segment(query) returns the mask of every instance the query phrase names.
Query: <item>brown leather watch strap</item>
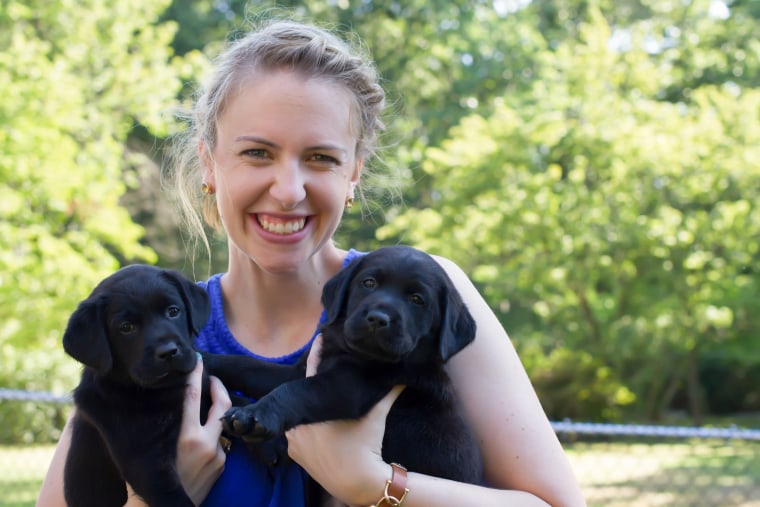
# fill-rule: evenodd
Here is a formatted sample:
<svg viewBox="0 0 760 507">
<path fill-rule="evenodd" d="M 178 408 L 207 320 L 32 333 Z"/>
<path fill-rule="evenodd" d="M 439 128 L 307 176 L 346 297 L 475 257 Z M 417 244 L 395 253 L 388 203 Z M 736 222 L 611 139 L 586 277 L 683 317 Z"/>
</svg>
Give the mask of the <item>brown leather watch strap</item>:
<svg viewBox="0 0 760 507">
<path fill-rule="evenodd" d="M 391 463 L 392 472 L 391 479 L 387 479 L 383 497 L 372 507 L 380 507 L 384 506 L 395 507 L 400 507 L 404 501 L 406 496 L 409 491 L 407 487 L 407 469 L 400 465 L 395 463 Z"/>
<path fill-rule="evenodd" d="M 399 464 L 391 463 L 392 471 L 392 476 L 388 488 L 388 496 L 399 499 L 399 505 L 408 491 L 406 487 L 407 483 L 407 469 Z"/>
</svg>

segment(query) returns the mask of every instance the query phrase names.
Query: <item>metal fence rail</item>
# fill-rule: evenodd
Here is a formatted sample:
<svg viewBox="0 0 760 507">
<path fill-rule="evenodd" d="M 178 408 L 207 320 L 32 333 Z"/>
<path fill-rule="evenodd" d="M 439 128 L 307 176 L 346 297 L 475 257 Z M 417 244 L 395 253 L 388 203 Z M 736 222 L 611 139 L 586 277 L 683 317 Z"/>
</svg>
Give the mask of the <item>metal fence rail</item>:
<svg viewBox="0 0 760 507">
<path fill-rule="evenodd" d="M 760 507 L 760 429 L 714 428 L 590 423 L 567 421 L 558 421 L 552 423 L 565 448 L 591 507 L 651 507 L 664 506 L 687 507 Z M 20 446 L 0 446 L 0 507 L 32 507 L 53 451 L 53 446 L 32 444 Z M 71 404 L 71 396 L 0 388 L 0 411 L 9 410 L 15 403 L 38 406 L 40 412 Z"/>
<path fill-rule="evenodd" d="M 713 439 L 711 438 L 760 441 L 760 430 L 752 429 L 741 429 L 735 426 L 724 428 L 716 428 L 646 425 L 623 424 L 589 423 L 565 421 L 561 422 L 552 422 L 552 426 L 557 433 L 564 434 L 591 435 L 606 435 L 652 437 L 692 438 Z"/>
<path fill-rule="evenodd" d="M 67 404 L 72 402 L 72 398 L 71 395 L 58 395 L 53 393 L 29 391 L 17 389 L 0 388 L 0 401 L 6 400 L 11 401 L 20 401 L 41 402 Z"/>
</svg>

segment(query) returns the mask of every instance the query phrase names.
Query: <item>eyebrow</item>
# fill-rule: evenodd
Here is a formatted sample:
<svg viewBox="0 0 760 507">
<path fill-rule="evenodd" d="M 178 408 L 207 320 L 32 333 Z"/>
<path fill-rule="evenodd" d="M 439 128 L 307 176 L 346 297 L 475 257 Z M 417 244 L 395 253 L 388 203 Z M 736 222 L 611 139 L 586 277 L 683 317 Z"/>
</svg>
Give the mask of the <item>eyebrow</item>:
<svg viewBox="0 0 760 507">
<path fill-rule="evenodd" d="M 234 138 L 234 142 L 254 142 L 259 144 L 263 144 L 268 146 L 277 147 L 276 144 L 262 138 L 254 136 L 249 136 L 239 136 Z"/>
<path fill-rule="evenodd" d="M 262 138 L 255 136 L 244 135 L 234 138 L 234 142 L 253 142 L 276 148 L 279 146 L 277 144 Z M 340 153 L 345 156 L 348 152 L 337 145 L 327 144 L 309 146 L 306 150 L 311 151 L 320 150 L 341 152 Z"/>
</svg>

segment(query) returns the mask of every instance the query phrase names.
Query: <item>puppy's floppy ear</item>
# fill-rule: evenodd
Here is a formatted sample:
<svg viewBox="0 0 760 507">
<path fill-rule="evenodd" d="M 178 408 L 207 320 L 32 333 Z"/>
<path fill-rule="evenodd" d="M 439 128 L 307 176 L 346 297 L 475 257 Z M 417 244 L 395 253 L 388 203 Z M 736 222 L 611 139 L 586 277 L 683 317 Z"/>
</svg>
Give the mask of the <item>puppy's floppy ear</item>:
<svg viewBox="0 0 760 507">
<path fill-rule="evenodd" d="M 327 315 L 327 320 L 324 325 L 331 325 L 340 317 L 341 313 L 345 311 L 347 297 L 352 279 L 360 267 L 362 258 L 355 259 L 347 266 L 340 271 L 327 282 L 323 289 L 321 300 Z"/>
<path fill-rule="evenodd" d="M 63 336 L 63 346 L 65 351 L 76 360 L 100 373 L 107 373 L 112 367 L 113 360 L 110 347 L 104 309 L 108 302 L 104 297 L 91 298 L 82 301 L 70 318 Z"/>
<path fill-rule="evenodd" d="M 188 325 L 194 335 L 197 335 L 206 323 L 210 315 L 211 309 L 209 296 L 205 290 L 197 284 L 189 280 L 178 272 L 171 270 L 163 270 L 162 275 L 166 277 L 178 290 L 182 298 L 187 310 Z"/>
<path fill-rule="evenodd" d="M 476 331 L 476 323 L 454 285 L 446 275 L 446 282 L 442 288 L 439 300 L 443 317 L 440 335 L 440 356 L 444 363 L 474 340 Z"/>
</svg>

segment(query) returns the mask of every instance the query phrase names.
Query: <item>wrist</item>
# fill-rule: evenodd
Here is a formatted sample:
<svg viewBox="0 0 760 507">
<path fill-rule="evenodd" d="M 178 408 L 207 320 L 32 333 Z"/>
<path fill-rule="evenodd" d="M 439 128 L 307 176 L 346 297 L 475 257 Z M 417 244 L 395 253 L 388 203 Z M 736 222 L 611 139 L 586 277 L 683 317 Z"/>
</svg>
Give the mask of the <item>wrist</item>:
<svg viewBox="0 0 760 507">
<path fill-rule="evenodd" d="M 407 471 L 405 467 L 395 463 L 390 463 L 391 471 L 390 478 L 386 480 L 382 496 L 370 507 L 401 507 L 403 504 L 409 491 L 407 484 Z"/>
</svg>

